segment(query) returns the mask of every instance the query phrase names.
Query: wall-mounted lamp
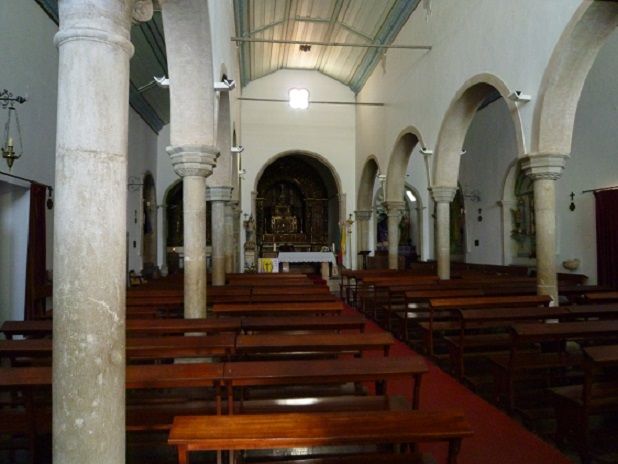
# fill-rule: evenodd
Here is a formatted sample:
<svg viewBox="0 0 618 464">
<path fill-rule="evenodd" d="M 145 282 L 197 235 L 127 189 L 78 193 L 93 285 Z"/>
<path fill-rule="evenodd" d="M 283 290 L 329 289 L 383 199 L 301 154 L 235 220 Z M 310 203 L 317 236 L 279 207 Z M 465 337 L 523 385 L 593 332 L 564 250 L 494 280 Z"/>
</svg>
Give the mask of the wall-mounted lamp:
<svg viewBox="0 0 618 464">
<path fill-rule="evenodd" d="M 574 211 L 576 208 L 576 206 L 574 202 L 574 196 L 575 196 L 574 192 L 571 192 L 570 196 L 571 200 L 571 202 L 569 206 L 570 211 Z"/>
<path fill-rule="evenodd" d="M 15 103 L 23 104 L 27 99 L 20 96 L 15 96 L 4 88 L 0 93 L 0 108 L 8 110 L 8 114 L 7 121 L 5 125 L 5 130 L 3 143 L 1 148 L 2 156 L 6 161 L 10 171 L 11 171 L 14 161 L 20 158 L 23 153 L 23 147 L 21 129 L 19 118 Z M 17 135 L 18 146 L 16 152 L 13 136 Z M 15 123 L 11 124 L 14 117 Z"/>
<path fill-rule="evenodd" d="M 463 149 L 462 150 L 460 153 L 460 156 L 462 156 L 466 154 L 467 152 L 467 150 Z"/>
<path fill-rule="evenodd" d="M 166 89 L 169 88 L 170 83 L 170 79 L 165 76 L 158 77 L 154 76 L 153 76 L 154 81 L 158 87 Z"/>
<path fill-rule="evenodd" d="M 238 172 L 239 178 L 244 180 L 245 177 L 244 177 L 247 171 L 245 170 L 247 169 L 240 169 Z"/>
<path fill-rule="evenodd" d="M 424 156 L 429 156 L 433 155 L 433 150 L 431 150 L 426 147 L 421 147 L 419 151 Z"/>
<path fill-rule="evenodd" d="M 509 99 L 515 102 L 528 102 L 531 100 L 531 96 L 527 94 L 522 93 L 522 91 L 518 90 L 516 90 L 508 96 Z"/>
<path fill-rule="evenodd" d="M 231 148 L 231 152 L 233 153 L 237 153 L 239 154 L 243 152 L 244 151 L 244 147 L 241 145 L 237 145 L 239 146 L 232 146 Z"/>
<path fill-rule="evenodd" d="M 235 87 L 235 81 L 231 79 L 223 78 L 222 81 L 214 83 L 214 90 L 220 92 L 228 92 L 234 89 Z"/>
</svg>

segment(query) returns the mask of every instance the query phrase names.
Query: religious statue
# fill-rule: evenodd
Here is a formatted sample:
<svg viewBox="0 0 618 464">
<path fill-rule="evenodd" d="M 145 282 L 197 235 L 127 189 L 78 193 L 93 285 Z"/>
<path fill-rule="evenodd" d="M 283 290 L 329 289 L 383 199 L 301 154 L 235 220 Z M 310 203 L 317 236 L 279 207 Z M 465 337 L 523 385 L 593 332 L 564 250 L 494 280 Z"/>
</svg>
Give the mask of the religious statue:
<svg viewBox="0 0 618 464">
<path fill-rule="evenodd" d="M 256 267 L 256 252 L 255 229 L 255 221 L 252 215 L 242 223 L 245 230 L 245 245 L 244 243 L 245 269 L 247 271 L 255 271 Z"/>
</svg>

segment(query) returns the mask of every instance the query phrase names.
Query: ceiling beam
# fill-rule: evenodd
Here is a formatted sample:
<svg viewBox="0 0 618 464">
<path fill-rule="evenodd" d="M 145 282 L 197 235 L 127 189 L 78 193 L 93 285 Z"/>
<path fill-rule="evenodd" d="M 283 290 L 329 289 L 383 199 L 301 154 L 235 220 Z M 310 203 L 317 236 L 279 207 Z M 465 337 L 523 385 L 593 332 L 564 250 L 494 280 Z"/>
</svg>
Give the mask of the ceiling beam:
<svg viewBox="0 0 618 464">
<path fill-rule="evenodd" d="M 309 101 L 309 104 L 317 104 L 340 105 L 366 106 L 381 107 L 385 106 L 384 103 L 374 102 L 357 102 L 335 101 L 319 101 Z M 240 97 L 239 97 L 238 100 L 247 101 L 269 102 L 282 103 L 289 103 L 289 100 L 285 99 L 267 98 Z"/>
<path fill-rule="evenodd" d="M 375 39 L 374 38 L 361 32 L 342 22 L 339 22 L 338 25 L 350 32 L 362 38 L 371 42 Z"/>
<path fill-rule="evenodd" d="M 333 9 L 326 34 L 326 41 L 330 43 L 332 40 L 336 24 L 337 24 L 339 16 L 343 7 L 344 0 L 337 0 L 333 8 Z M 323 62 L 327 52 L 325 47 L 320 50 L 319 55 L 316 61 L 316 65 L 318 69 L 322 67 Z"/>
<path fill-rule="evenodd" d="M 379 49 L 399 49 L 422 50 L 431 50 L 433 46 L 427 45 L 398 45 L 376 44 L 367 44 L 338 42 L 314 41 L 289 40 L 265 39 L 242 37 L 231 37 L 231 41 L 243 43 L 247 42 L 258 43 L 268 43 L 308 45 L 342 47 L 374 48 Z"/>
</svg>

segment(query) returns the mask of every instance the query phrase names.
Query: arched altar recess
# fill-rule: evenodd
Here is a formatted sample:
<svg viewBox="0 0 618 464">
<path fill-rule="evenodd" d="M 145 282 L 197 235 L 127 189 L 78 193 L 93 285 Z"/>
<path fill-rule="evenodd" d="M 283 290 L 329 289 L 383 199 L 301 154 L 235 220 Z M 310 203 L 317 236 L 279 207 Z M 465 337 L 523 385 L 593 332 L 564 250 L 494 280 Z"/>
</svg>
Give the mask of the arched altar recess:
<svg viewBox="0 0 618 464">
<path fill-rule="evenodd" d="M 339 212 L 339 196 L 335 180 L 329 168 L 314 157 L 298 153 L 282 156 L 266 167 L 257 183 L 256 210 L 256 239 L 259 250 L 263 253 L 283 248 L 289 251 L 316 251 L 337 241 Z"/>
</svg>

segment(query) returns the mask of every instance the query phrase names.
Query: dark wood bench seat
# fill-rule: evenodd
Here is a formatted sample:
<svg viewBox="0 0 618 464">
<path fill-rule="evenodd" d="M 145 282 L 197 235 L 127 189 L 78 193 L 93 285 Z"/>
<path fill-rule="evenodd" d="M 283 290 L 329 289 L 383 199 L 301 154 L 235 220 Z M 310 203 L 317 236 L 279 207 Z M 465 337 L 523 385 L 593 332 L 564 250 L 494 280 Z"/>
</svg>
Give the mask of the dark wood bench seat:
<svg viewBox="0 0 618 464">
<path fill-rule="evenodd" d="M 187 464 L 189 451 L 267 449 L 360 444 L 385 444 L 435 442 L 447 442 L 449 446 L 448 464 L 456 464 L 462 440 L 474 433 L 461 412 L 453 410 L 433 411 L 410 410 L 406 411 L 384 411 L 268 414 L 219 416 L 176 416 L 168 441 L 169 445 L 177 446 L 179 464 Z"/>
<path fill-rule="evenodd" d="M 423 454 L 411 453 L 400 454 L 382 453 L 366 453 L 362 454 L 355 454 L 317 457 L 313 457 L 306 459 L 282 460 L 275 460 L 276 464 L 435 464 L 436 462 L 432 456 L 428 453 Z M 257 461 L 251 460 L 251 464 L 274 464 L 273 461 Z"/>
<path fill-rule="evenodd" d="M 408 410 L 412 409 L 411 403 L 403 396 L 399 395 L 384 396 L 340 395 L 341 396 L 319 397 L 284 398 L 260 399 L 246 400 L 235 404 L 235 414 L 258 414 L 280 412 L 319 412 L 385 410 Z"/>
<path fill-rule="evenodd" d="M 576 445 L 583 462 L 589 462 L 590 454 L 590 416 L 614 414 L 618 411 L 618 374 L 615 369 L 618 364 L 618 345 L 598 345 L 583 348 L 584 362 L 583 360 L 584 374 L 583 383 L 579 385 L 572 385 L 550 389 L 554 402 L 556 414 L 556 439 L 558 443 L 570 438 Z M 610 421 L 609 432 L 615 438 L 615 425 Z M 603 420 L 597 423 L 603 425 Z"/>
<path fill-rule="evenodd" d="M 269 413 L 302 412 L 354 411 L 407 410 L 412 409 L 410 403 L 405 397 L 396 395 L 390 396 L 371 396 L 344 395 L 328 397 L 252 399 L 241 402 L 236 402 L 234 406 L 236 414 L 260 414 Z M 179 397 L 175 402 L 138 404 L 128 404 L 126 411 L 126 426 L 128 432 L 137 432 L 170 431 L 175 416 L 192 415 L 215 415 L 217 411 L 216 401 L 184 401 Z M 28 419 L 24 414 L 24 420 Z"/>
</svg>

